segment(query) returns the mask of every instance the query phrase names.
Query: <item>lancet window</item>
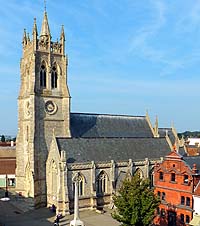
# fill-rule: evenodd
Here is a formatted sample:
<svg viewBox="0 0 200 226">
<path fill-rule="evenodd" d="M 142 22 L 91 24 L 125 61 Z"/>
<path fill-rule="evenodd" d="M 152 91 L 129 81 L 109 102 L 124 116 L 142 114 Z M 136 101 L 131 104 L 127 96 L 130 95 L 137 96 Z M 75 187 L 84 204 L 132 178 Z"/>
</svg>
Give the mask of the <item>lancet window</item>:
<svg viewBox="0 0 200 226">
<path fill-rule="evenodd" d="M 96 184 L 97 188 L 96 191 L 97 189 L 97 194 L 102 194 L 106 192 L 107 177 L 106 173 L 103 171 L 98 175 Z"/>
<path fill-rule="evenodd" d="M 78 184 L 78 194 L 79 196 L 83 196 L 84 194 L 84 179 L 83 174 L 82 176 L 79 172 L 75 177 L 73 181 L 73 193 L 75 190 L 75 182 L 79 183 Z"/>
<path fill-rule="evenodd" d="M 40 87 L 45 88 L 46 88 L 46 69 L 44 65 L 42 65 L 40 71 Z"/>
<path fill-rule="evenodd" d="M 51 74 L 51 85 L 52 89 L 57 88 L 57 79 L 58 79 L 56 67 L 54 66 L 53 66 Z"/>
</svg>

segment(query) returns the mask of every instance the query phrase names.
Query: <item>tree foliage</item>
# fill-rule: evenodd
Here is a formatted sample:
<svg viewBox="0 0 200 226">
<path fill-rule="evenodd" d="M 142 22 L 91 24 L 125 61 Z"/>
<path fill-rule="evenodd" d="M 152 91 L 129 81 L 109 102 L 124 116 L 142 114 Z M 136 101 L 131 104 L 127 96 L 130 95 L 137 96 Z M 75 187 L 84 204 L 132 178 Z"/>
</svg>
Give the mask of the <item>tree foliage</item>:
<svg viewBox="0 0 200 226">
<path fill-rule="evenodd" d="M 150 188 L 150 181 L 147 179 L 142 179 L 138 176 L 140 175 L 136 175 L 130 179 L 125 179 L 121 187 L 118 192 L 114 197 L 114 202 L 116 209 L 112 215 L 113 218 L 122 223 L 121 226 L 149 226 L 153 219 L 156 208 L 160 205 L 160 201 L 154 193 L 153 189 Z"/>
<path fill-rule="evenodd" d="M 4 135 L 1 135 L 1 142 L 5 142 L 6 140 Z"/>
<path fill-rule="evenodd" d="M 181 140 L 182 136 L 185 138 L 200 138 L 200 131 L 184 131 L 186 132 L 178 133 L 179 140 L 180 138 Z"/>
</svg>

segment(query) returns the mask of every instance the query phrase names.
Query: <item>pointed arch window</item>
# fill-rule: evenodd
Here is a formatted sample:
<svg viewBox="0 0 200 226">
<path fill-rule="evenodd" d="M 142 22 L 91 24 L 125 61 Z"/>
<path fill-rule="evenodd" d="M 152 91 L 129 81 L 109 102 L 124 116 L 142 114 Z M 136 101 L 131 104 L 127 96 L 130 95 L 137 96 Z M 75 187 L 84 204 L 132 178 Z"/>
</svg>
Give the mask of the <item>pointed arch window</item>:
<svg viewBox="0 0 200 226">
<path fill-rule="evenodd" d="M 73 194 L 75 190 L 75 181 L 78 182 L 78 194 L 79 196 L 83 196 L 84 194 L 84 176 L 79 173 L 75 176 L 73 183 Z"/>
<path fill-rule="evenodd" d="M 52 89 L 58 88 L 57 87 L 57 81 L 58 77 L 57 74 L 57 70 L 55 66 L 53 66 L 51 74 L 51 85 Z"/>
<path fill-rule="evenodd" d="M 46 88 L 46 69 L 44 65 L 42 65 L 40 71 L 40 87 L 45 88 Z"/>
<path fill-rule="evenodd" d="M 107 178 L 107 176 L 105 172 L 103 170 L 98 176 L 97 178 L 96 187 L 97 194 L 102 194 L 106 192 Z"/>
</svg>

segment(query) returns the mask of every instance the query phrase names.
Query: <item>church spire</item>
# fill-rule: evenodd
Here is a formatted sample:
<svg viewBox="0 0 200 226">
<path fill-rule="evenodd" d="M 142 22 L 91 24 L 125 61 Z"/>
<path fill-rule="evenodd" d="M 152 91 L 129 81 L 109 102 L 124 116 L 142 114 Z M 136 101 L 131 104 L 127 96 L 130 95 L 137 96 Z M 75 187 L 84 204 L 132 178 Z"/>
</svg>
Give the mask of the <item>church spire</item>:
<svg viewBox="0 0 200 226">
<path fill-rule="evenodd" d="M 46 9 L 45 8 L 44 16 L 42 24 L 41 32 L 40 33 L 40 37 L 43 36 L 50 36 L 50 31 L 48 21 Z"/>
</svg>

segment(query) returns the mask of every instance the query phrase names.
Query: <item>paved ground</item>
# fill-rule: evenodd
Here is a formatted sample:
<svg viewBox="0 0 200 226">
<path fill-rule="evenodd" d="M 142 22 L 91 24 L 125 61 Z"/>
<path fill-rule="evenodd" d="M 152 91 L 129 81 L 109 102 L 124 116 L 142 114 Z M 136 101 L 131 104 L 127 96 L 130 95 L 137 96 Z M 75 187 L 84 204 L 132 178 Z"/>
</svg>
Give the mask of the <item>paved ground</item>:
<svg viewBox="0 0 200 226">
<path fill-rule="evenodd" d="M 45 208 L 43 208 L 36 210 L 28 210 L 23 204 L 21 200 L 17 200 L 12 197 L 10 201 L 0 201 L 0 226 L 52 226 L 55 218 L 55 213 L 52 213 L 49 209 Z M 95 211 L 84 211 L 80 212 L 80 217 L 83 222 L 84 222 L 85 226 L 119 226 L 120 224 L 114 220 L 112 218 L 110 214 L 110 210 L 105 210 L 107 211 L 103 214 L 96 213 Z M 68 226 L 70 222 L 73 218 L 73 215 L 71 215 L 64 217 L 60 222 L 60 226 Z"/>
</svg>

